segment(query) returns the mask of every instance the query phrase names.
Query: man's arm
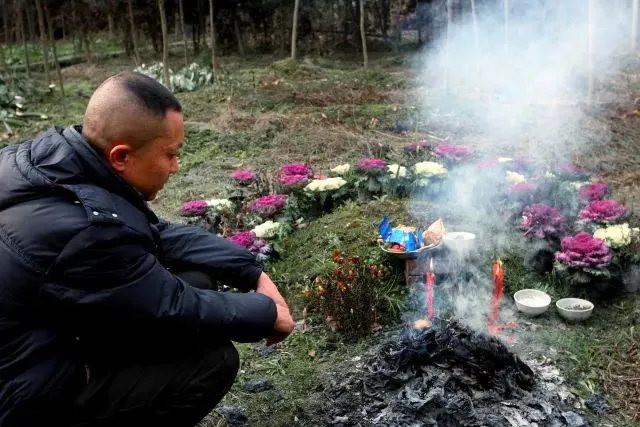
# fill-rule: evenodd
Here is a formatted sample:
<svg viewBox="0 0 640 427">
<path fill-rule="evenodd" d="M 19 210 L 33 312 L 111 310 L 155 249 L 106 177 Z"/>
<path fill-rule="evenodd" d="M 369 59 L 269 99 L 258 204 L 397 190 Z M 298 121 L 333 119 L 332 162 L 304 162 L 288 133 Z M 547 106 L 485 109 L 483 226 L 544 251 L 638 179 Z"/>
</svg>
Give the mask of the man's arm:
<svg viewBox="0 0 640 427">
<path fill-rule="evenodd" d="M 254 290 L 263 271 L 263 266 L 250 251 L 236 244 L 193 225 L 177 224 L 170 224 L 163 222 L 158 228 L 160 236 L 164 260 L 169 266 L 174 266 L 186 270 L 199 270 L 204 272 L 228 286 L 244 291 Z"/>
<path fill-rule="evenodd" d="M 40 298 L 42 309 L 54 323 L 63 323 L 81 335 L 104 338 L 104 343 L 141 340 L 175 342 L 212 341 L 218 339 L 229 339 L 239 341 L 257 341 L 273 333 L 277 315 L 276 304 L 269 296 L 258 293 L 223 293 L 197 289 L 190 286 L 164 268 L 154 255 L 145 250 L 142 238 L 125 227 L 110 225 L 93 225 L 77 234 L 67 246 L 51 270 L 51 282 L 42 287 Z"/>
</svg>

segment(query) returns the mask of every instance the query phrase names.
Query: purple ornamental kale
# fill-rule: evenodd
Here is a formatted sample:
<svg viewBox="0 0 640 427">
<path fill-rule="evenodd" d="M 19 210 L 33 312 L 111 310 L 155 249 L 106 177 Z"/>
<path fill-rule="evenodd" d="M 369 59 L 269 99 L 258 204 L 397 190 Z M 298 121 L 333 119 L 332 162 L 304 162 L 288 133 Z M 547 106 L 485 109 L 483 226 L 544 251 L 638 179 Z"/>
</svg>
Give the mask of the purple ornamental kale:
<svg viewBox="0 0 640 427">
<path fill-rule="evenodd" d="M 238 170 L 230 174 L 231 178 L 233 178 L 238 184 L 243 185 L 247 185 L 251 184 L 257 180 L 257 175 L 253 172 L 245 170 Z"/>
<path fill-rule="evenodd" d="M 596 269 L 608 266 L 612 258 L 611 250 L 602 240 L 596 239 L 590 234 L 586 232 L 581 232 L 574 236 L 569 236 L 564 238 L 561 243 L 562 252 L 556 252 L 555 256 L 556 260 L 571 267 Z"/>
<path fill-rule="evenodd" d="M 584 220 L 607 224 L 613 223 L 627 214 L 627 209 L 616 201 L 612 199 L 600 200 L 593 201 L 579 212 L 579 216 Z"/>
<path fill-rule="evenodd" d="M 524 210 L 521 224 L 519 225 L 519 229 L 523 231 L 526 237 L 530 237 L 534 236 L 542 239 L 557 238 L 565 231 L 566 227 L 565 218 L 560 213 L 559 209 L 551 207 L 542 203 L 538 203 L 530 205 Z"/>
<path fill-rule="evenodd" d="M 180 213 L 185 216 L 191 216 L 191 217 L 203 215 L 208 209 L 208 205 L 206 201 L 202 200 L 192 200 L 194 201 L 185 202 L 180 208 Z"/>
<path fill-rule="evenodd" d="M 273 194 L 258 198 L 250 203 L 249 207 L 251 211 L 260 213 L 268 217 L 272 216 L 279 211 L 286 205 L 287 199 L 287 195 L 277 194 Z"/>
<path fill-rule="evenodd" d="M 383 171 L 386 172 L 387 164 L 384 159 L 373 158 L 371 159 L 363 159 L 358 162 L 356 168 L 361 171 L 368 172 L 379 172 Z"/>
<path fill-rule="evenodd" d="M 248 249 L 252 247 L 256 239 L 256 234 L 252 231 L 242 231 L 228 237 L 227 240 L 235 243 Z"/>
<path fill-rule="evenodd" d="M 599 200 L 603 200 L 608 192 L 608 188 L 607 184 L 603 183 L 593 183 L 595 184 L 590 184 L 583 187 L 579 189 L 579 195 L 580 199 L 584 200 L 589 202 Z"/>
<path fill-rule="evenodd" d="M 440 144 L 433 150 L 433 154 L 438 157 L 443 157 L 451 161 L 459 161 L 464 159 L 472 154 L 473 150 L 469 147 L 464 145 L 446 144 Z"/>
<path fill-rule="evenodd" d="M 284 165 L 280 168 L 280 172 L 281 176 L 284 175 L 297 175 L 309 177 L 313 176 L 313 172 L 310 167 L 303 163 L 292 163 Z"/>
</svg>

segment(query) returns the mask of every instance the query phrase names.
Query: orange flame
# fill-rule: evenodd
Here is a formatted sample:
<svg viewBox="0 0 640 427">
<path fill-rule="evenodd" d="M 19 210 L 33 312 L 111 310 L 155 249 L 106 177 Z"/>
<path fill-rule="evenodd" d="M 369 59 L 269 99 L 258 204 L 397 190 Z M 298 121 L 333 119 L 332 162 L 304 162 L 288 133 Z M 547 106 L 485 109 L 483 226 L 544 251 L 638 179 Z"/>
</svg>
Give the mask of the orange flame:
<svg viewBox="0 0 640 427">
<path fill-rule="evenodd" d="M 431 256 L 430 261 L 429 271 L 432 272 L 434 271 L 434 258 L 432 257 Z"/>
<path fill-rule="evenodd" d="M 494 281 L 497 277 L 498 278 L 502 279 L 504 274 L 503 264 L 501 260 L 498 258 L 494 264 L 492 270 Z"/>
</svg>

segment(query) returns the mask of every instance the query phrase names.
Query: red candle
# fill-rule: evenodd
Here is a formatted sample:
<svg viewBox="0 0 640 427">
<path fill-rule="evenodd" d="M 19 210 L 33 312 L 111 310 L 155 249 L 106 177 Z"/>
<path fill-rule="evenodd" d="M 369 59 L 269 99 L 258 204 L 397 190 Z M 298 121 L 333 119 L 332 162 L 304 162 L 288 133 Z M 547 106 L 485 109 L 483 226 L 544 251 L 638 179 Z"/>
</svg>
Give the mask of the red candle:
<svg viewBox="0 0 640 427">
<path fill-rule="evenodd" d="M 429 271 L 426 272 L 426 287 L 427 309 L 427 315 L 430 320 L 433 316 L 433 302 L 435 281 L 434 262 L 433 258 L 430 258 L 430 266 Z"/>
<path fill-rule="evenodd" d="M 497 323 L 499 316 L 499 307 L 501 299 L 503 295 L 503 289 L 504 271 L 502 262 L 499 258 L 494 264 L 492 268 L 492 272 L 494 284 L 494 290 L 493 295 L 491 301 L 491 311 L 489 319 L 489 326 L 495 325 Z"/>
</svg>

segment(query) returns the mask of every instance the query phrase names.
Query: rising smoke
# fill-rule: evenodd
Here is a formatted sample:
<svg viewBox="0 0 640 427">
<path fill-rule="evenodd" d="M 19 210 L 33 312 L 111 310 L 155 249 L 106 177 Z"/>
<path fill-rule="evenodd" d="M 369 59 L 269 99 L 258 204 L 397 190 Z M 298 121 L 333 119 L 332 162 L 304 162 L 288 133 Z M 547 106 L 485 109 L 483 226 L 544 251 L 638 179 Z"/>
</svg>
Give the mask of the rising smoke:
<svg viewBox="0 0 640 427">
<path fill-rule="evenodd" d="M 417 73 L 424 84 L 424 123 L 429 130 L 451 143 L 472 145 L 481 156 L 523 158 L 529 160 L 538 171 L 553 170 L 558 164 L 572 163 L 585 153 L 610 141 L 610 133 L 606 126 L 591 116 L 599 103 L 606 101 L 606 83 L 631 47 L 631 19 L 632 1 L 578 0 L 475 0 L 475 17 L 472 13 L 472 0 L 442 0 L 419 5 L 419 16 L 430 18 L 433 31 L 419 60 L 420 68 Z M 489 171 L 473 166 L 457 168 L 449 177 L 450 185 L 444 199 L 448 202 L 443 214 L 448 221 L 448 231 L 466 231 L 475 233 L 489 255 L 508 251 L 517 245 L 511 232 L 505 232 L 505 219 L 492 214 L 492 198 L 496 185 L 495 177 L 488 177 Z M 451 304 L 454 314 L 475 329 L 484 329 L 492 289 L 491 278 L 486 271 L 478 271 L 469 279 L 457 279 L 458 296 Z M 420 219 L 425 198 L 415 197 L 411 213 Z M 447 265 L 438 267 L 448 270 L 459 268 L 465 260 L 443 260 Z M 448 123 L 446 127 L 440 126 L 443 116 Z M 482 261 L 490 264 L 494 260 L 488 257 Z M 437 122 L 436 129 L 429 129 L 430 124 Z"/>
</svg>

